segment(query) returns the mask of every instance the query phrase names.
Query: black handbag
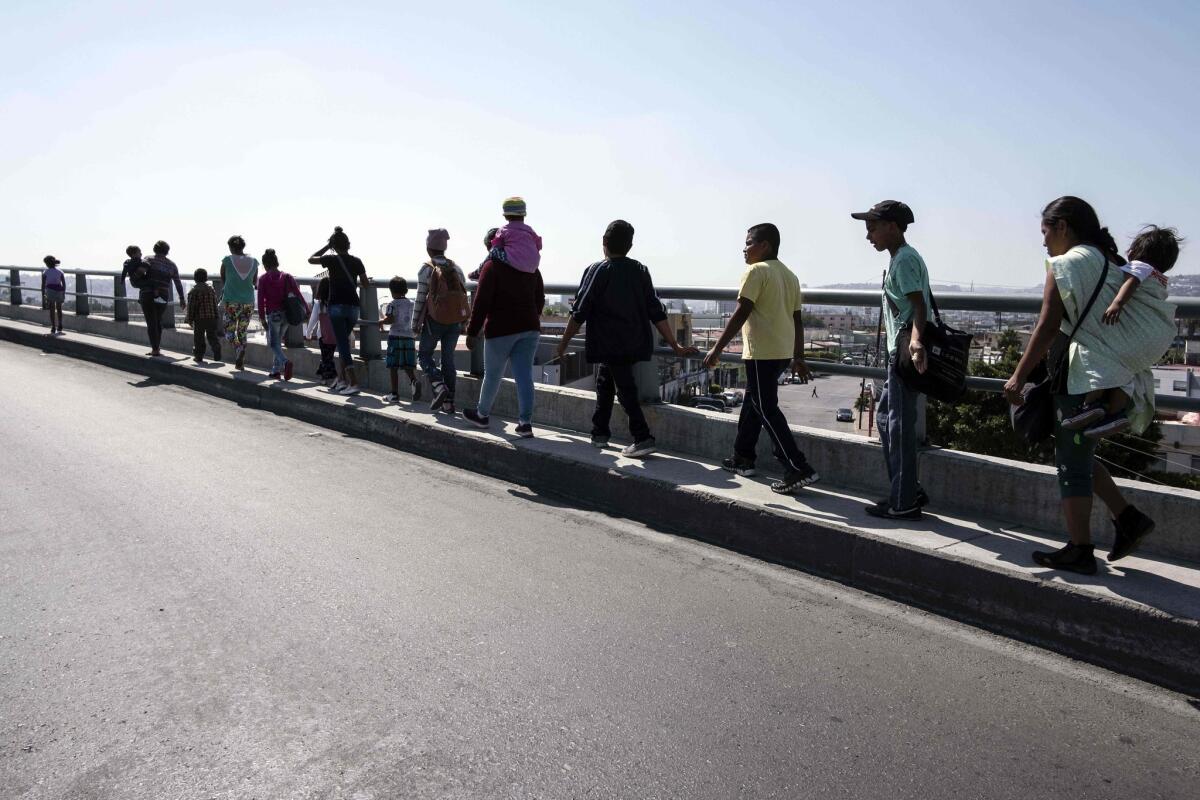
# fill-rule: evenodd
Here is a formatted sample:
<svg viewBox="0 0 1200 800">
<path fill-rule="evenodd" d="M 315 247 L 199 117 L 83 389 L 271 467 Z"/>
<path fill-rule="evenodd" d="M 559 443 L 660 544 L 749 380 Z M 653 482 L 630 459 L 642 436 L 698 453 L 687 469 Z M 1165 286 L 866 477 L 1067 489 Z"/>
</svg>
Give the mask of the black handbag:
<svg viewBox="0 0 1200 800">
<path fill-rule="evenodd" d="M 290 293 L 284 298 L 284 315 L 289 325 L 301 325 L 305 320 L 305 308 L 302 299 L 294 294 Z"/>
<path fill-rule="evenodd" d="M 897 334 L 897 367 L 899 375 L 907 387 L 941 401 L 950 403 L 958 401 L 965 394 L 972 335 L 946 325 L 941 316 L 931 288 L 929 294 L 933 319 L 926 321 L 921 338 L 926 354 L 926 372 L 919 372 L 913 362 L 908 350 L 912 332 L 912 323 L 906 324 Z"/>
<path fill-rule="evenodd" d="M 1053 434 L 1055 426 L 1054 395 L 1067 394 L 1067 384 L 1070 344 L 1082 323 L 1087 317 L 1105 283 L 1109 267 L 1107 258 L 1097 285 L 1078 320 L 1074 324 L 1069 336 L 1059 331 L 1044 361 L 1036 367 L 1030 377 L 1032 382 L 1022 390 L 1022 404 L 1010 407 L 1010 416 L 1013 429 L 1030 444 L 1042 443 Z"/>
</svg>

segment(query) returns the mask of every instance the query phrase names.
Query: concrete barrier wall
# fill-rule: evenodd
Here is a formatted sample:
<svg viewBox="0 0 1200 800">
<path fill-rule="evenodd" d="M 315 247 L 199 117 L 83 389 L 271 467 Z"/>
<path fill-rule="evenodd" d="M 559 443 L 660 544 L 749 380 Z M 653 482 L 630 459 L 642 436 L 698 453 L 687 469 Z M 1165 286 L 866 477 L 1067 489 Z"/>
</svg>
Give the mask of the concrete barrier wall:
<svg viewBox="0 0 1200 800">
<path fill-rule="evenodd" d="M 920 454 L 921 479 L 934 503 L 930 510 L 946 509 L 1046 531 L 1063 531 L 1054 467 L 929 447 Z M 1200 492 L 1119 480 L 1127 499 L 1157 521 L 1156 532 L 1141 545 L 1145 553 L 1200 562 Z M 887 490 L 886 472 L 878 443 L 857 435 L 793 426 L 797 440 L 815 468 L 831 483 L 885 495 Z M 649 405 L 645 413 L 660 447 L 714 461 L 731 455 L 736 429 L 736 415 L 668 405 Z M 590 432 L 594 395 L 590 392 L 538 384 L 534 424 Z M 140 344 L 147 341 L 144 324 L 118 323 L 103 318 L 65 316 L 66 328 Z M 290 348 L 297 376 L 313 376 L 320 357 L 314 349 Z M 1103 547 L 1111 544 L 1113 530 L 1105 509 L 1098 501 L 1093 516 L 1094 539 Z M 516 417 L 516 394 L 512 380 L 504 380 L 494 411 L 499 416 Z M 191 330 L 164 330 L 162 346 L 169 351 L 191 352 Z M 33 306 L 0 306 L 0 316 L 45 323 L 47 313 Z M 460 373 L 457 400 L 460 407 L 473 404 L 478 396 L 479 379 Z M 245 363 L 268 370 L 272 356 L 266 344 L 250 343 Z M 376 390 L 387 391 L 388 375 L 381 361 L 370 363 L 364 383 Z M 765 432 L 759 443 L 758 465 L 766 471 L 779 470 Z M 614 410 L 612 430 L 619 439 L 627 430 L 627 421 L 619 406 Z M 469 365 L 469 353 L 459 351 L 459 369 L 465 371 Z"/>
</svg>

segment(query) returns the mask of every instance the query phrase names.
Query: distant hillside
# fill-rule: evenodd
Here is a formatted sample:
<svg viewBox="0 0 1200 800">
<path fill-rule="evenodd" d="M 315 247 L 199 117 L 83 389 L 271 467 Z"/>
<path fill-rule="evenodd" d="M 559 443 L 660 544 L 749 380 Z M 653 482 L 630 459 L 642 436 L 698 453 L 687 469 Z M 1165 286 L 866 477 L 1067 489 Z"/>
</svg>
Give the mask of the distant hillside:
<svg viewBox="0 0 1200 800">
<path fill-rule="evenodd" d="M 1169 294 L 1177 296 L 1188 297 L 1200 297 L 1200 274 L 1173 274 L 1167 274 L 1170 282 Z M 1024 288 L 1006 288 L 990 286 L 980 286 L 975 289 L 981 293 L 1008 294 L 1039 294 L 1043 291 L 1041 284 Z M 819 286 L 813 288 L 840 290 L 879 290 L 880 286 L 878 282 L 872 283 L 842 283 Z M 947 292 L 972 292 L 971 285 L 950 284 L 934 282 L 932 287 Z"/>
</svg>

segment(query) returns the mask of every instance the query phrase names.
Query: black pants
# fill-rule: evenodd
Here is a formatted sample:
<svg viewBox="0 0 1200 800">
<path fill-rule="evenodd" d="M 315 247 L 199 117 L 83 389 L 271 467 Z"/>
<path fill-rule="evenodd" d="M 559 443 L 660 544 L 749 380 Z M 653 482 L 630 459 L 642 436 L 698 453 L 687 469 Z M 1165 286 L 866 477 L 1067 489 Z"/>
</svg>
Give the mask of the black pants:
<svg viewBox="0 0 1200 800">
<path fill-rule="evenodd" d="M 650 431 L 638 399 L 638 392 L 634 377 L 632 364 L 602 364 L 598 367 L 596 390 L 596 405 L 592 421 L 592 435 L 606 437 L 611 436 L 610 423 L 615 394 L 628 417 L 630 432 L 635 442 L 641 442 L 650 436 Z"/>
<path fill-rule="evenodd" d="M 139 303 L 145 319 L 150 344 L 153 351 L 159 351 L 163 328 L 162 323 L 164 314 L 167 308 L 167 303 L 155 303 L 153 294 L 140 294 Z"/>
<path fill-rule="evenodd" d="M 798 447 L 785 418 L 778 406 L 778 379 L 791 362 L 790 358 L 777 360 L 750 360 L 743 362 L 747 372 L 747 387 L 739 418 L 734 450 L 737 456 L 754 461 L 756 456 L 756 446 L 761 430 L 765 427 L 771 440 L 773 452 L 787 471 L 804 471 L 809 468 L 805 457 Z"/>
<path fill-rule="evenodd" d="M 205 354 L 206 337 L 208 345 L 212 351 L 214 360 L 221 360 L 221 341 L 218 331 L 218 319 L 194 320 L 193 345 L 193 353 L 195 358 L 203 358 Z"/>
</svg>

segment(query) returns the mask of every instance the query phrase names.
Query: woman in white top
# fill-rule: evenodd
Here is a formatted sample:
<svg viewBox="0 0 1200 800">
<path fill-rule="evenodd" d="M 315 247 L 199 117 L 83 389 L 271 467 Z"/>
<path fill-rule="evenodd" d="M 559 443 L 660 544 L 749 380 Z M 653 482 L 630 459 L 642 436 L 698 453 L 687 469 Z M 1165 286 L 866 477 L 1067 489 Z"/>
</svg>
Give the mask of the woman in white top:
<svg viewBox="0 0 1200 800">
<path fill-rule="evenodd" d="M 1068 544 L 1059 550 L 1033 552 L 1033 560 L 1040 566 L 1086 574 L 1097 572 L 1090 523 L 1094 493 L 1110 510 L 1117 533 L 1108 560 L 1115 561 L 1133 550 L 1140 539 L 1152 532 L 1155 522 L 1126 501 L 1108 470 L 1093 458 L 1098 440 L 1063 427 L 1063 418 L 1078 408 L 1088 391 L 1108 384 L 1118 386 L 1131 379 L 1125 362 L 1134 345 L 1122 337 L 1113 336 L 1103 323 L 1104 310 L 1116 295 L 1122 281 L 1120 267 L 1126 264 L 1107 228 L 1101 226 L 1094 208 L 1077 197 L 1065 196 L 1050 203 L 1042 212 L 1042 233 L 1048 259 L 1042 307 L 1028 346 L 1003 392 L 1014 406 L 1023 403 L 1022 391 L 1034 369 L 1048 354 L 1055 415 L 1055 460 Z"/>
</svg>

